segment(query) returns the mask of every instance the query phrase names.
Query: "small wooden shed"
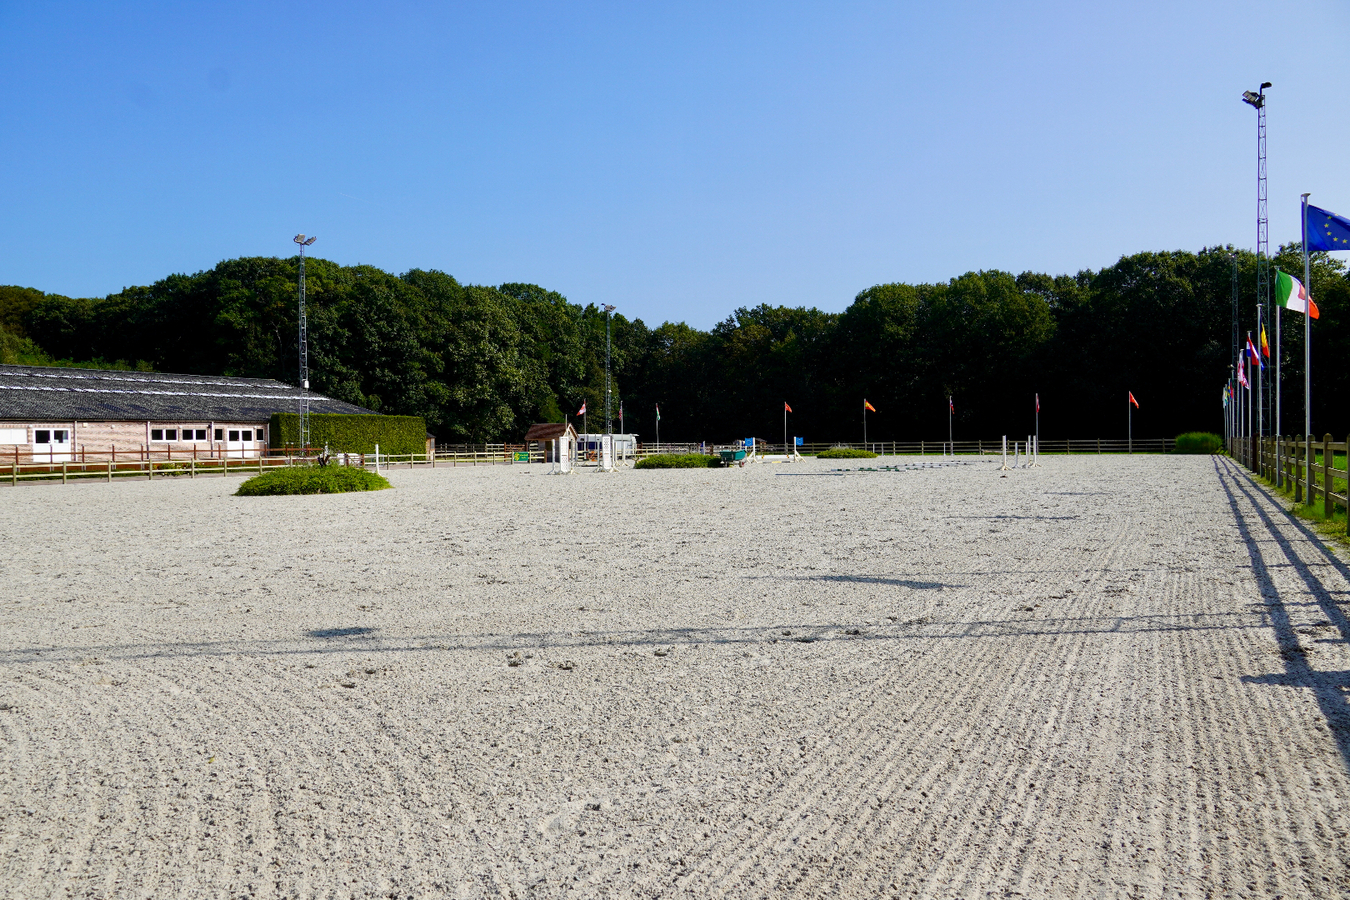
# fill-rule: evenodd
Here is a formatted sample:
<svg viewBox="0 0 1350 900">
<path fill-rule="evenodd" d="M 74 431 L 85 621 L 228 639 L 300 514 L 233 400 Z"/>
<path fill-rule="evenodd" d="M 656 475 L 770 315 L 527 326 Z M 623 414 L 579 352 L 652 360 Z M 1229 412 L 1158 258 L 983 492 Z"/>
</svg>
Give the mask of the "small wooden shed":
<svg viewBox="0 0 1350 900">
<path fill-rule="evenodd" d="M 534 442 L 539 443 L 544 454 L 544 461 L 552 463 L 569 463 L 575 458 L 577 438 L 577 433 L 570 423 L 539 423 L 531 426 L 524 438 L 528 449 L 532 449 L 529 445 Z"/>
</svg>

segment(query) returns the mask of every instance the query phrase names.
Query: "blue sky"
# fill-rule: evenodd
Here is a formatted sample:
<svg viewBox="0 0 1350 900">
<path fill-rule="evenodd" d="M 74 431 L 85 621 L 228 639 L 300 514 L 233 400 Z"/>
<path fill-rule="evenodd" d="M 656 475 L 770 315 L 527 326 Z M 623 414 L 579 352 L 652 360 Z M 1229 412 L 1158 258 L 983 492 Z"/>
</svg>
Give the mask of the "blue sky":
<svg viewBox="0 0 1350 900">
<path fill-rule="evenodd" d="M 1339 84 L 1350 55 L 1350 7 L 1342 3 L 870 3 L 656 4 L 28 3 L 0 0 L 0 282 L 92 297 L 244 255 L 290 255 L 295 232 L 318 235 L 315 256 L 398 271 L 439 268 L 468 283 L 536 282 L 581 303 L 614 303 L 626 316 L 710 326 L 739 307 L 766 303 L 839 310 L 873 283 L 938 281 L 980 268 L 1069 272 L 1108 265 L 1127 252 L 1255 243 L 1255 115 L 1239 94 L 1269 80 L 1271 244 L 1298 239 L 1298 193 L 1327 208 L 1350 214 L 1349 126 Z"/>
</svg>

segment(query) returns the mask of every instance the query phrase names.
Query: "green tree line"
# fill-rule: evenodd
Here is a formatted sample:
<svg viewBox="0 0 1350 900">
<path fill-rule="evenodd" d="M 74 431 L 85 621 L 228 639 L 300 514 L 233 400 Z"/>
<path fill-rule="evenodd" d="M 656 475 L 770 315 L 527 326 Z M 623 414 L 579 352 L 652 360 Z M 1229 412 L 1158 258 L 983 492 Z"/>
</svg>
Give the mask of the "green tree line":
<svg viewBox="0 0 1350 900">
<path fill-rule="evenodd" d="M 1126 391 L 1140 399 L 1134 434 L 1156 436 L 1221 428 L 1220 390 L 1229 372 L 1233 257 L 1237 259 L 1243 332 L 1255 321 L 1256 261 L 1251 253 L 1222 248 L 1133 254 L 1100 271 L 1054 276 L 1039 273 L 973 272 L 936 284 L 887 283 L 863 290 L 842 313 L 765 304 L 739 309 L 708 331 L 670 321 L 654 327 L 616 313 L 611 320 L 614 426 L 623 403 L 625 429 L 653 440 L 655 405 L 661 406 L 661 438 L 671 442 L 782 436 L 784 401 L 792 406 L 788 431 L 812 441 L 861 441 L 863 398 L 878 409 L 867 417 L 871 440 L 942 440 L 947 434 L 947 397 L 954 397 L 957 439 L 1027 434 L 1033 426 L 1033 395 L 1040 394 L 1043 437 L 1117 437 L 1126 431 Z M 413 270 L 398 276 L 369 266 L 344 267 L 319 258 L 306 261 L 312 388 L 379 412 L 422 416 L 441 442 L 518 440 L 532 422 L 560 421 L 586 403 L 599 430 L 604 398 L 605 314 L 594 305 L 574 304 L 558 293 L 529 284 L 467 285 L 440 271 Z M 96 299 L 69 298 L 28 288 L 0 287 L 0 361 L 35 365 L 78 364 L 297 380 L 296 258 L 243 258 Z M 1313 326 L 1313 413 L 1316 432 L 1346 427 L 1340 411 L 1350 377 L 1339 363 L 1350 340 L 1350 282 L 1342 263 L 1318 253 L 1311 282 L 1322 316 Z M 1285 432 L 1298 432 L 1302 406 L 1302 319 L 1285 316 Z M 1284 246 L 1274 263 L 1298 275 L 1302 265 L 1297 246 Z"/>
</svg>

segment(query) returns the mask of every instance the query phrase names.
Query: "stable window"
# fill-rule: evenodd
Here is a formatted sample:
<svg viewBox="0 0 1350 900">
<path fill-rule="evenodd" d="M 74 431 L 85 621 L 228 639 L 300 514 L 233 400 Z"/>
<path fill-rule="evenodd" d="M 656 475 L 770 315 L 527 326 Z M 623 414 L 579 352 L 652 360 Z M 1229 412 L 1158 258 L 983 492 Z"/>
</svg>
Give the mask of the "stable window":
<svg viewBox="0 0 1350 900">
<path fill-rule="evenodd" d="M 240 440 L 240 432 L 236 430 L 230 430 L 228 433 L 228 440 L 231 442 L 236 442 Z"/>
<path fill-rule="evenodd" d="M 177 429 L 166 429 L 165 434 L 165 441 L 176 441 L 178 438 L 178 433 Z"/>
<path fill-rule="evenodd" d="M 207 438 L 207 433 L 206 429 L 195 429 L 195 441 L 205 441 Z M 186 438 L 186 431 L 185 433 L 185 440 Z"/>
<path fill-rule="evenodd" d="M 251 442 L 253 439 L 253 432 L 250 430 L 245 430 L 242 434 L 242 440 L 246 442 Z"/>
<path fill-rule="evenodd" d="M 224 429 L 214 429 L 214 441 L 224 441 Z"/>
<path fill-rule="evenodd" d="M 46 444 L 51 443 L 51 434 L 50 430 L 36 430 L 35 433 L 34 443 L 41 444 Z"/>
</svg>

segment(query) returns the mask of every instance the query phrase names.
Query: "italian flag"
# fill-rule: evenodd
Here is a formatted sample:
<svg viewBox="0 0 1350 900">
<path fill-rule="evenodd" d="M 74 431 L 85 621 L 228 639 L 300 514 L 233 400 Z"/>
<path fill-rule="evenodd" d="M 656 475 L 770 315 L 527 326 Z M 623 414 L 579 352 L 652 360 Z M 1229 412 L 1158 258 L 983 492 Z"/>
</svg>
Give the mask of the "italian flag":
<svg viewBox="0 0 1350 900">
<path fill-rule="evenodd" d="M 1319 309 L 1308 294 L 1304 286 L 1299 280 L 1276 268 L 1275 298 L 1277 303 L 1284 308 L 1310 316 L 1314 319 L 1319 318 Z"/>
</svg>

